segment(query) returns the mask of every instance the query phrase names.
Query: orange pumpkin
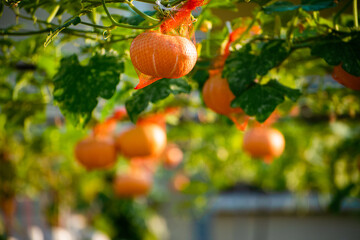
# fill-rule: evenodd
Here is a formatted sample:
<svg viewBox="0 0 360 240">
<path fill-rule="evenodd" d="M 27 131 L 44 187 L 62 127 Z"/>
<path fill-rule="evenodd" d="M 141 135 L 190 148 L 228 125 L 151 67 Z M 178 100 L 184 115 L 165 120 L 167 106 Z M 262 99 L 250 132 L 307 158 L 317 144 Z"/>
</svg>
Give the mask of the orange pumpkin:
<svg viewBox="0 0 360 240">
<path fill-rule="evenodd" d="M 150 190 L 152 186 L 152 180 L 151 176 L 148 171 L 142 168 L 136 167 L 132 167 L 129 173 L 124 174 L 116 177 L 113 185 L 116 196 L 128 198 L 146 195 Z"/>
<path fill-rule="evenodd" d="M 89 137 L 78 142 L 75 148 L 75 157 L 78 162 L 89 170 L 96 169 L 104 169 L 113 166 L 116 161 L 117 157 L 115 145 L 112 139 L 107 138 L 93 137 Z"/>
<path fill-rule="evenodd" d="M 189 177 L 182 173 L 177 173 L 173 178 L 171 182 L 172 186 L 171 184 L 173 190 L 181 192 L 182 191 L 190 184 L 190 180 Z"/>
<path fill-rule="evenodd" d="M 233 108 L 230 106 L 233 99 L 235 99 L 235 95 L 231 91 L 228 84 L 227 80 L 221 77 L 221 73 L 217 73 L 213 75 L 206 81 L 202 90 L 203 96 L 204 101 L 207 107 L 211 109 L 217 113 L 225 115 L 229 115 L 233 113 L 238 113 L 242 112 L 242 108 Z"/>
<path fill-rule="evenodd" d="M 181 149 L 175 144 L 169 144 L 166 148 L 163 155 L 163 163 L 166 168 L 171 169 L 176 167 L 180 164 L 183 159 L 183 153 Z"/>
<path fill-rule="evenodd" d="M 359 77 L 352 75 L 344 70 L 341 65 L 339 65 L 334 67 L 333 71 L 332 76 L 334 79 L 335 80 L 344 86 L 351 89 L 356 90 L 360 90 L 360 75 Z"/>
<path fill-rule="evenodd" d="M 161 155 L 165 148 L 167 142 L 166 133 L 163 128 L 157 125 L 158 124 L 148 123 L 134 126 L 127 130 L 123 132 L 115 139 L 115 143 L 118 151 L 126 157 L 131 158 L 140 157 L 151 158 L 155 158 Z"/>
<path fill-rule="evenodd" d="M 243 147 L 244 151 L 248 152 L 252 157 L 257 158 L 263 158 L 266 162 L 270 162 L 275 157 L 279 157 L 283 153 L 285 146 L 285 141 L 284 137 L 281 132 L 275 129 L 263 127 L 255 127 L 245 132 L 243 142 Z"/>
<path fill-rule="evenodd" d="M 158 78 L 179 78 L 189 73 L 194 66 L 197 60 L 197 53 L 195 45 L 189 39 L 179 36 L 166 35 L 158 32 L 153 32 L 145 32 L 137 36 L 133 41 L 130 48 L 130 54 L 131 60 L 136 69 L 138 69 L 141 73 Z"/>
</svg>

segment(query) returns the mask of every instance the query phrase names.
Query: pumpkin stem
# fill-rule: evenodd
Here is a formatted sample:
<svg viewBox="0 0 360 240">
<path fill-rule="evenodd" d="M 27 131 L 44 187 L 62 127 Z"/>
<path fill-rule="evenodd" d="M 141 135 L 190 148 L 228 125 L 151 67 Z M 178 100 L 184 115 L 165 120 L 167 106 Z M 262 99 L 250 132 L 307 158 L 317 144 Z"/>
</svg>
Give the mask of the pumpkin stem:
<svg viewBox="0 0 360 240">
<path fill-rule="evenodd" d="M 237 128 L 238 129 L 241 131 L 245 131 L 246 127 L 247 127 L 248 123 L 250 117 L 246 115 L 241 115 L 238 117 L 234 116 L 236 115 L 229 114 L 227 117 L 232 121 L 233 121 L 233 122 Z M 241 118 L 243 120 L 242 123 L 240 123 L 239 119 L 240 121 Z"/>
</svg>

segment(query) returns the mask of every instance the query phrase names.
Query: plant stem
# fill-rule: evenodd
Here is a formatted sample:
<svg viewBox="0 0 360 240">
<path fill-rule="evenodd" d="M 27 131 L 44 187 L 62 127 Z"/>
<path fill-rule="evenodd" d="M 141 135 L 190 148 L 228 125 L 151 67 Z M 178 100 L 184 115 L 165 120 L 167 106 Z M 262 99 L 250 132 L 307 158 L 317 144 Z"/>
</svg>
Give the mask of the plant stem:
<svg viewBox="0 0 360 240">
<path fill-rule="evenodd" d="M 50 23 L 53 19 L 57 13 L 60 8 L 60 5 L 56 5 L 52 12 L 50 14 L 46 21 L 48 23 Z"/>
<path fill-rule="evenodd" d="M 343 13 L 350 5 L 352 0 L 348 0 L 348 2 L 334 15 L 333 22 L 333 26 L 337 31 L 338 29 L 337 23 L 339 16 L 340 18 L 341 13 Z"/>
<path fill-rule="evenodd" d="M 129 1 L 125 1 L 129 6 L 129 7 L 142 17 L 146 20 L 148 20 L 152 22 L 158 23 L 160 20 L 147 15 L 148 14 L 146 14 L 142 12 L 137 8 Z"/>
<path fill-rule="evenodd" d="M 65 28 L 67 29 L 66 32 L 67 34 L 71 34 L 73 32 L 93 34 L 102 35 L 102 32 L 100 31 L 92 31 L 82 30 L 70 28 Z M 116 26 L 103 26 L 85 22 L 80 22 L 80 24 L 81 24 L 94 27 L 96 28 L 105 29 L 111 29 L 115 27 Z M 54 28 L 59 27 L 59 25 L 52 23 L 48 23 L 45 21 L 36 19 L 36 22 L 45 24 L 49 26 L 56 27 Z M 18 14 L 18 15 L 15 16 L 28 20 L 33 21 L 35 20 L 33 18 Z M 124 35 L 120 35 L 112 34 L 112 36 L 122 36 Z M 9 33 L 9 35 L 12 35 L 12 33 Z M 51 30 L 49 27 L 49 31 Z M 25 35 L 24 33 L 23 35 Z"/>
<path fill-rule="evenodd" d="M 116 22 L 114 18 L 111 15 L 106 6 L 105 1 L 106 0 L 101 0 L 103 5 L 104 11 L 105 9 L 106 14 L 112 23 L 112 25 L 125 28 L 136 29 L 151 29 L 155 27 L 160 25 L 161 23 L 161 21 L 158 23 L 154 25 L 148 26 L 137 26 L 125 24 L 120 23 Z"/>
<path fill-rule="evenodd" d="M 357 4 L 357 0 L 353 0 L 353 9 L 354 21 L 354 25 L 357 30 L 359 26 L 358 19 L 358 13 Z"/>
<path fill-rule="evenodd" d="M 85 38 L 94 40 L 98 40 L 98 37 L 91 36 L 84 34 L 82 34 L 75 32 L 72 31 L 67 28 L 65 28 L 65 29 L 61 31 L 61 33 L 75 36 Z"/>
<path fill-rule="evenodd" d="M 168 5 L 171 7 L 176 5 L 180 3 L 181 2 L 186 1 L 184 0 L 176 0 L 171 2 L 169 1 L 161 1 L 161 4 L 165 6 L 169 6 Z M 155 4 L 155 0 L 136 0 L 134 1 L 142 2 L 146 3 Z"/>
<path fill-rule="evenodd" d="M 20 36 L 35 35 L 45 33 L 50 31 L 52 29 L 50 28 L 46 29 L 45 29 L 37 31 L 33 31 L 19 32 L 9 32 L 3 29 L 0 29 L 0 35 L 11 36 Z"/>
<path fill-rule="evenodd" d="M 9 32 L 3 29 L 0 29 L 0 36 L 27 36 L 41 34 L 48 32 L 52 30 L 51 28 L 46 28 L 48 29 L 45 29 L 37 31 L 15 32 Z M 97 40 L 97 38 L 87 35 L 85 34 L 87 33 L 81 34 L 79 33 L 81 32 L 74 32 L 70 29 L 67 29 L 67 28 L 63 30 L 62 33 L 79 37 L 87 38 L 95 40 Z"/>
<path fill-rule="evenodd" d="M 142 2 L 146 3 L 155 4 L 155 0 L 136 0 L 134 1 Z"/>
<path fill-rule="evenodd" d="M 106 29 L 106 30 L 114 28 L 114 26 L 104 26 L 90 23 L 81 21 L 80 24 L 87 25 L 85 26 L 90 26 L 95 28 Z"/>
</svg>

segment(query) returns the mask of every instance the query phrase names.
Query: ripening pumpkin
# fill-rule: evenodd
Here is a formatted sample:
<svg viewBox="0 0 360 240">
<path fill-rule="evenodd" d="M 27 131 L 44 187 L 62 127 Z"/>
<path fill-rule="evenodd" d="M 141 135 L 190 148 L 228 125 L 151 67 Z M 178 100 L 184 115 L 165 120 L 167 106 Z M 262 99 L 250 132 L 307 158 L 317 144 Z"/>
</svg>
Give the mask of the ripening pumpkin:
<svg viewBox="0 0 360 240">
<path fill-rule="evenodd" d="M 123 132 L 115 139 L 115 143 L 118 151 L 126 157 L 130 158 L 143 157 L 151 159 L 160 156 L 166 146 L 167 140 L 166 133 L 164 129 L 158 125 L 151 123 L 136 125 L 127 130 Z"/>
<path fill-rule="evenodd" d="M 235 95 L 231 91 L 228 84 L 227 80 L 221 77 L 221 73 L 218 73 L 211 76 L 205 83 L 202 90 L 203 96 L 204 101 L 207 107 L 211 109 L 217 113 L 222 114 L 227 116 L 233 113 L 241 113 L 243 109 L 239 108 L 233 108 L 230 106 L 231 102 L 235 99 Z"/>
<path fill-rule="evenodd" d="M 341 63 L 340 65 L 334 67 L 333 71 L 332 76 L 334 79 L 335 80 L 344 86 L 351 89 L 356 90 L 360 90 L 360 75 L 359 77 L 352 75 L 344 70 L 342 67 Z"/>
<path fill-rule="evenodd" d="M 182 173 L 177 173 L 173 178 L 171 182 L 171 186 L 173 190 L 181 192 L 182 191 L 190 184 L 190 180 L 189 177 Z"/>
<path fill-rule="evenodd" d="M 281 132 L 275 129 L 263 127 L 255 127 L 245 132 L 243 142 L 243 147 L 244 151 L 248 152 L 252 157 L 257 158 L 262 158 L 266 161 L 271 161 L 275 157 L 279 157 L 283 153 L 285 146 L 285 141 L 284 137 Z"/>
<path fill-rule="evenodd" d="M 98 169 L 105 169 L 113 166 L 117 159 L 117 155 L 115 145 L 113 140 L 108 138 L 93 137 L 89 137 L 78 142 L 75 148 L 75 157 L 78 162 L 89 170 Z"/>
<path fill-rule="evenodd" d="M 183 159 L 183 153 L 181 149 L 175 144 L 169 144 L 164 151 L 163 156 L 163 164 L 166 168 L 171 169 L 176 167 L 180 164 Z"/>
<path fill-rule="evenodd" d="M 137 36 L 132 42 L 130 49 L 130 56 L 134 67 L 142 73 L 157 78 L 179 78 L 189 73 L 193 68 L 197 60 L 197 53 L 195 45 L 188 39 L 184 37 L 168 35 L 157 32 L 153 32 L 145 32 Z"/>
<path fill-rule="evenodd" d="M 125 197 L 125 198 L 141 196 L 146 195 L 150 190 L 152 186 L 152 179 L 150 174 L 144 169 L 138 167 L 136 168 L 132 167 L 130 172 L 116 177 L 113 185 L 115 193 L 118 197 Z"/>
</svg>

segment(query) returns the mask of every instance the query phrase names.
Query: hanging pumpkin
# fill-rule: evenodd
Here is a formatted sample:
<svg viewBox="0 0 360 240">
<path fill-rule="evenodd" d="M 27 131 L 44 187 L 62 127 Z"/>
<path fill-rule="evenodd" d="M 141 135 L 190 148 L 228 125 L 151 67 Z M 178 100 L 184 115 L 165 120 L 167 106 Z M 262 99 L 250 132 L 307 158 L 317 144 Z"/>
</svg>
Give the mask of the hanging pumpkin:
<svg viewBox="0 0 360 240">
<path fill-rule="evenodd" d="M 115 143 L 118 151 L 126 157 L 131 158 L 141 157 L 148 158 L 155 158 L 161 155 L 166 146 L 167 140 L 166 133 L 164 129 L 158 125 L 151 123 L 136 125 L 127 130 L 123 132 L 115 139 Z"/>
<path fill-rule="evenodd" d="M 360 76 L 356 76 L 352 75 L 344 70 L 342 67 L 341 63 L 340 65 L 334 67 L 333 71 L 332 76 L 334 79 L 335 80 L 344 86 L 351 89 L 356 90 L 360 90 Z"/>
<path fill-rule="evenodd" d="M 166 148 L 163 154 L 163 163 L 164 167 L 170 169 L 175 168 L 182 162 L 183 158 L 183 153 L 181 149 L 175 144 L 169 144 Z"/>
<path fill-rule="evenodd" d="M 109 138 L 95 137 L 91 136 L 78 142 L 75 148 L 75 156 L 77 161 L 82 165 L 89 170 L 98 169 L 104 169 L 112 167 L 116 161 L 117 155 L 115 145 L 113 140 Z"/>
<path fill-rule="evenodd" d="M 272 128 L 262 127 L 255 127 L 245 132 L 243 142 L 243 149 L 253 157 L 256 158 L 263 158 L 265 162 L 270 163 L 274 157 L 279 157 L 283 153 L 285 146 L 285 141 L 284 137 L 281 132 L 277 130 Z"/>
<path fill-rule="evenodd" d="M 142 73 L 157 78 L 179 78 L 189 73 L 194 66 L 197 60 L 197 52 L 194 43 L 185 37 L 179 36 L 168 35 L 158 32 L 148 31 L 150 32 L 145 32 L 137 36 L 133 41 L 130 48 L 130 54 L 131 60 L 135 68 Z"/>
<path fill-rule="evenodd" d="M 147 195 L 152 186 L 152 180 L 151 176 L 148 171 L 140 167 L 136 167 L 132 166 L 129 172 L 121 175 L 119 175 L 115 178 L 113 186 L 115 193 L 118 197 L 129 198 Z"/>
</svg>

